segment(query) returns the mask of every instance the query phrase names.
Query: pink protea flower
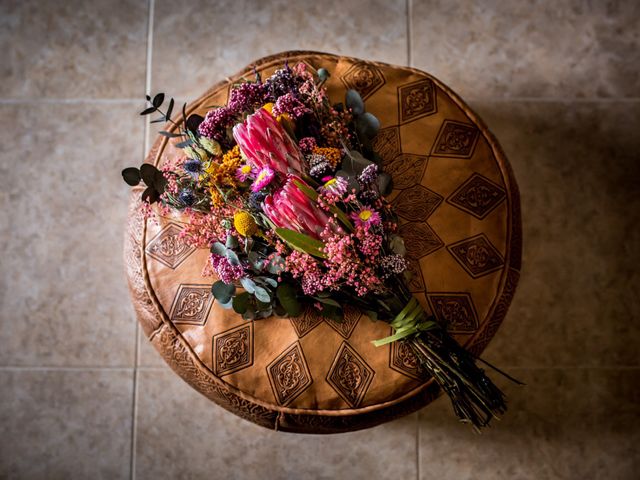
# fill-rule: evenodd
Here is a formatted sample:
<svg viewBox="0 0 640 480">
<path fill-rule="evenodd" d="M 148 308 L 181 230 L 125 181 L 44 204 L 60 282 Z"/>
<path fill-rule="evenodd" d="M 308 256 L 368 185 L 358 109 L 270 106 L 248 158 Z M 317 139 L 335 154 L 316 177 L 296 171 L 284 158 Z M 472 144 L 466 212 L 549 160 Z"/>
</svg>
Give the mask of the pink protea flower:
<svg viewBox="0 0 640 480">
<path fill-rule="evenodd" d="M 370 207 L 364 205 L 360 211 L 351 214 L 351 218 L 355 221 L 356 225 L 367 228 L 374 225 L 379 225 L 381 222 L 381 218 L 379 213 L 375 210 Z"/>
<path fill-rule="evenodd" d="M 233 135 L 241 151 L 252 165 L 259 169 L 267 166 L 282 174 L 292 173 L 297 174 L 301 173 L 303 157 L 295 143 L 271 114 L 262 107 L 253 114 L 248 116 L 245 122 L 234 126 Z"/>
<path fill-rule="evenodd" d="M 330 221 L 330 217 L 313 202 L 298 188 L 294 182 L 306 185 L 300 178 L 294 175 L 288 175 L 284 185 L 274 193 L 266 197 L 263 203 L 263 210 L 267 217 L 278 227 L 294 230 L 317 239 L 321 239 L 321 234 Z"/>
<path fill-rule="evenodd" d="M 251 189 L 253 192 L 257 192 L 261 190 L 271 183 L 275 176 L 275 172 L 269 167 L 265 166 L 258 172 L 252 185 L 251 184 Z"/>
</svg>

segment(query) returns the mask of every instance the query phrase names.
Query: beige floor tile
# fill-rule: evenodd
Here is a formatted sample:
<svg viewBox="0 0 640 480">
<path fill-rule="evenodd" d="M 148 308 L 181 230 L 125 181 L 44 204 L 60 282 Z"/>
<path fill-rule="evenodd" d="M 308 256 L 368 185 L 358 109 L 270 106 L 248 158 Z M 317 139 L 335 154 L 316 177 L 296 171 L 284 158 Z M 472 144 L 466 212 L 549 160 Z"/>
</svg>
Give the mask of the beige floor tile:
<svg viewBox="0 0 640 480">
<path fill-rule="evenodd" d="M 640 16 L 640 3 L 633 1 L 600 2 L 539 0 L 531 2 L 505 2 L 497 1 L 469 2 L 462 0 L 412 0 L 411 40 L 413 65 L 432 73 L 464 96 L 476 98 L 491 97 L 552 97 L 556 98 L 637 97 L 640 91 L 640 38 L 637 33 Z"/>
<path fill-rule="evenodd" d="M 442 480 L 525 479 L 539 480 L 554 479 L 613 479 L 620 480 L 636 478 L 640 460 L 637 445 L 640 440 L 640 370 L 586 369 L 568 369 L 530 370 L 522 369 L 517 374 L 529 385 L 520 387 L 502 382 L 509 397 L 510 409 L 499 423 L 479 437 L 466 426 L 458 424 L 453 416 L 447 399 L 443 398 L 420 412 L 420 475 L 422 479 L 438 478 Z"/>
<path fill-rule="evenodd" d="M 475 104 L 476 108 L 500 140 L 513 166 L 521 189 L 524 232 L 524 255 L 522 276 L 515 299 L 505 322 L 487 351 L 487 357 L 505 366 L 603 366 L 638 365 L 637 345 L 640 341 L 640 326 L 636 320 L 640 314 L 640 275 L 637 268 L 640 263 L 640 191 L 637 184 L 640 173 L 638 154 L 640 150 L 640 103 L 599 102 L 560 103 L 498 102 Z"/>
<path fill-rule="evenodd" d="M 155 370 L 139 372 L 138 427 L 136 457 L 136 479 L 188 478 L 267 479 L 411 479 L 416 478 L 416 419 L 415 415 L 369 430 L 338 435 L 322 436 L 291 434 L 275 432 L 256 426 L 225 411 L 194 391 L 172 372 Z"/>
<path fill-rule="evenodd" d="M 161 356 L 148 339 L 147 339 L 141 331 L 138 350 L 138 365 L 142 367 L 168 367 Z"/>
<path fill-rule="evenodd" d="M 88 478 L 120 479 L 129 477 L 132 418 L 132 391 L 133 379 L 131 370 L 74 371 L 46 370 L 0 370 L 0 473 L 0 479 L 65 479 Z"/>
<path fill-rule="evenodd" d="M 35 105 L 33 104 L 0 106 L 0 141 L 4 146 L 0 170 L 0 237 L 2 247 L 0 282 L 0 365 L 71 366 L 133 366 L 135 342 L 135 324 L 123 266 L 123 232 L 126 218 L 129 188 L 120 177 L 120 169 L 141 162 L 143 143 L 143 124 L 135 112 L 135 104 L 119 104 Z"/>
<path fill-rule="evenodd" d="M 0 50 L 4 52 L 0 68 L 0 98 L 31 98 L 35 96 L 54 98 L 76 98 L 80 97 L 103 98 L 134 98 L 144 96 L 146 63 L 146 50 L 148 15 L 148 2 L 141 0 L 100 0 L 88 2 L 80 0 L 49 1 L 27 0 L 11 0 L 0 3 Z"/>
<path fill-rule="evenodd" d="M 224 0 L 213 2 L 198 0 L 185 3 L 166 0 L 157 0 L 155 9 L 152 90 L 165 92 L 172 95 L 197 97 L 213 84 L 238 71 L 250 62 L 263 56 L 283 51 L 304 49 L 319 50 L 400 64 L 407 63 L 406 0 L 362 0 L 344 1 L 330 0 L 321 2 L 310 0 L 291 2 L 280 0 L 261 2 L 246 0 Z"/>
</svg>

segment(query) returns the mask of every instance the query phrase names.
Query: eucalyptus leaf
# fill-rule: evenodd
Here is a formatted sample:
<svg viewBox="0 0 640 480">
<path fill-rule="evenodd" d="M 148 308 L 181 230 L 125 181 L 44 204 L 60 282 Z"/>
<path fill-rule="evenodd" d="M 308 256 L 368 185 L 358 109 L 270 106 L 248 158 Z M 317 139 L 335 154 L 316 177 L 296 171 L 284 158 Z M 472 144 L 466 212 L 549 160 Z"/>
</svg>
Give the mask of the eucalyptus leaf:
<svg viewBox="0 0 640 480">
<path fill-rule="evenodd" d="M 330 74 L 328 70 L 324 68 L 321 68 L 317 70 L 317 72 L 318 76 L 321 81 L 327 81 L 330 76 Z"/>
<path fill-rule="evenodd" d="M 162 130 L 164 131 L 159 131 L 159 134 L 165 137 L 170 138 L 178 138 L 182 136 L 182 134 L 169 132 Z"/>
<path fill-rule="evenodd" d="M 166 117 L 167 121 L 171 120 L 171 116 L 174 106 L 174 99 L 172 98 L 171 97 L 169 105 L 167 109 L 165 117 Z"/>
<path fill-rule="evenodd" d="M 217 280 L 212 286 L 211 291 L 215 299 L 222 303 L 226 303 L 235 295 L 236 287 L 232 284 L 227 284 L 221 280 Z"/>
<path fill-rule="evenodd" d="M 253 308 L 249 308 L 242 314 L 242 318 L 245 320 L 251 320 L 255 319 L 256 315 L 256 313 L 254 309 Z"/>
<path fill-rule="evenodd" d="M 268 277 L 261 277 L 267 284 L 274 288 L 277 288 L 278 284 L 278 283 L 275 279 Z"/>
<path fill-rule="evenodd" d="M 254 294 L 257 300 L 261 301 L 266 303 L 271 302 L 271 296 L 268 290 L 262 287 L 256 285 L 254 292 Z"/>
<path fill-rule="evenodd" d="M 225 245 L 220 242 L 214 242 L 210 249 L 211 253 L 222 256 L 226 256 L 227 249 Z"/>
<path fill-rule="evenodd" d="M 153 186 L 156 190 L 156 191 L 161 194 L 165 191 L 167 184 L 168 186 L 168 181 L 160 170 L 156 170 L 154 176 L 153 182 Z"/>
<path fill-rule="evenodd" d="M 313 296 L 314 299 L 326 305 L 331 305 L 340 308 L 340 304 L 336 301 L 328 297 L 323 297 Z"/>
<path fill-rule="evenodd" d="M 187 118 L 186 125 L 187 130 L 191 132 L 197 132 L 199 126 L 205 118 L 197 114 L 192 114 Z"/>
<path fill-rule="evenodd" d="M 372 114 L 367 112 L 360 116 L 356 120 L 356 128 L 358 129 L 358 133 L 361 133 L 365 136 L 371 139 L 376 136 L 380 128 L 380 121 Z"/>
<path fill-rule="evenodd" d="M 139 169 L 134 167 L 125 168 L 122 172 L 122 176 L 124 180 L 128 185 L 132 186 L 136 186 L 141 182 L 141 177 Z"/>
<path fill-rule="evenodd" d="M 231 249 L 239 247 L 238 246 L 238 242 L 236 237 L 230 234 L 228 234 L 226 240 L 226 247 Z"/>
<path fill-rule="evenodd" d="M 405 242 L 401 236 L 397 235 L 392 235 L 389 240 L 389 245 L 391 249 L 394 253 L 398 255 L 405 256 L 406 252 Z"/>
<path fill-rule="evenodd" d="M 232 304 L 233 308 L 236 313 L 243 314 L 247 311 L 249 305 L 250 293 L 244 292 L 235 296 L 233 299 Z"/>
<path fill-rule="evenodd" d="M 226 257 L 230 264 L 236 266 L 240 265 L 240 261 L 238 256 L 233 250 L 229 249 L 227 249 L 226 253 Z"/>
<path fill-rule="evenodd" d="M 145 183 L 149 187 L 153 186 L 157 169 L 156 167 L 150 164 L 144 163 L 146 164 L 141 165 L 140 170 L 140 174 L 142 179 Z"/>
<path fill-rule="evenodd" d="M 156 109 L 160 107 L 164 101 L 165 95 L 164 93 L 157 93 L 159 94 L 155 95 L 152 101 L 152 104 Z"/>
<path fill-rule="evenodd" d="M 388 174 L 384 172 L 378 175 L 377 182 L 379 192 L 383 195 L 387 195 L 391 193 L 393 184 L 392 177 Z"/>
<path fill-rule="evenodd" d="M 220 306 L 225 309 L 231 309 L 233 305 L 233 300 L 235 299 L 230 299 L 230 300 L 224 303 L 220 302 L 219 303 Z"/>
<path fill-rule="evenodd" d="M 286 310 L 287 314 L 293 317 L 296 317 L 300 315 L 302 309 L 300 303 L 297 298 L 296 294 L 295 289 L 291 284 L 287 283 L 281 283 L 278 287 L 276 291 L 276 295 L 282 307 Z"/>
<path fill-rule="evenodd" d="M 159 200 L 159 195 L 157 191 L 152 187 L 150 186 L 145 189 L 141 197 L 142 201 L 148 201 L 151 205 Z"/>
<path fill-rule="evenodd" d="M 346 106 L 351 109 L 354 115 L 359 116 L 364 114 L 365 108 L 362 98 L 358 92 L 352 89 L 348 89 L 346 93 L 345 100 Z"/>
<path fill-rule="evenodd" d="M 242 286 L 248 293 L 253 294 L 254 294 L 256 286 L 255 282 L 251 279 L 247 277 L 243 277 L 240 281 Z"/>
<path fill-rule="evenodd" d="M 284 269 L 284 262 L 283 258 L 279 256 L 274 256 L 271 260 L 267 266 L 267 271 L 272 274 L 277 275 L 279 275 Z"/>
<path fill-rule="evenodd" d="M 142 116 L 143 116 L 153 113 L 157 110 L 155 107 L 149 107 L 140 112 L 141 117 Z"/>
</svg>

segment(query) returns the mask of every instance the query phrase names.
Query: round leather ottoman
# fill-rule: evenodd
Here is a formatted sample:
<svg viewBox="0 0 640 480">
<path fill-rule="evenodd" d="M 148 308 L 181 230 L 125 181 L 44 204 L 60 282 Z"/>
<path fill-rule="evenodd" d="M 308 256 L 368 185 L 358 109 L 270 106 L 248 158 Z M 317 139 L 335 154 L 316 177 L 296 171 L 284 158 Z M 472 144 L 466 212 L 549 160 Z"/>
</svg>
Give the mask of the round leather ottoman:
<svg viewBox="0 0 640 480">
<path fill-rule="evenodd" d="M 196 389 L 222 407 L 257 424 L 276 430 L 310 433 L 341 432 L 369 427 L 410 413 L 430 403 L 440 392 L 418 366 L 410 348 L 400 341 L 377 348 L 370 341 L 390 335 L 391 328 L 385 322 L 373 322 L 356 309 L 348 309 L 342 324 L 327 320 L 310 311 L 297 318 L 245 321 L 233 312 L 220 307 L 209 292 L 214 278 L 201 276 L 209 251 L 191 248 L 180 239 L 180 217 L 144 221 L 137 208 L 141 190 L 133 190 L 124 252 L 132 298 L 142 330 L 175 372 Z M 405 241 L 413 275 L 410 287 L 425 308 L 445 324 L 458 341 L 475 354 L 480 354 L 495 334 L 506 313 L 517 284 L 521 262 L 521 227 L 518 190 L 509 165 L 497 142 L 479 118 L 444 84 L 422 71 L 315 52 L 288 52 L 259 60 L 240 73 L 216 85 L 188 107 L 188 113 L 204 113 L 209 106 L 225 104 L 232 84 L 242 77 L 253 78 L 254 66 L 265 78 L 287 61 L 292 65 L 301 61 L 330 72 L 327 88 L 333 103 L 344 101 L 345 89 L 359 90 L 368 110 L 380 119 L 382 127 L 374 143 L 384 162 L 384 170 L 392 175 L 395 188 L 389 197 L 401 220 L 400 232 Z M 158 166 L 181 153 L 165 137 L 158 138 L 145 161 Z"/>
</svg>

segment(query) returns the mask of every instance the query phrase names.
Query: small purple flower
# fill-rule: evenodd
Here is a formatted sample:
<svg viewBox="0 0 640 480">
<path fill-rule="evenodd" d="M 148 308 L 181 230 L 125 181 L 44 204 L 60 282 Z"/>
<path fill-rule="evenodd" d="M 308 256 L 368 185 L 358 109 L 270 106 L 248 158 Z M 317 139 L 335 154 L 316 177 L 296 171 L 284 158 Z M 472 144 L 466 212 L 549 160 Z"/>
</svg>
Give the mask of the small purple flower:
<svg viewBox="0 0 640 480">
<path fill-rule="evenodd" d="M 244 164 L 237 169 L 236 174 L 236 178 L 241 181 L 243 182 L 247 180 L 252 175 L 253 171 L 253 170 L 252 166 L 248 164 Z"/>
<path fill-rule="evenodd" d="M 222 107 L 208 111 L 204 119 L 200 124 L 197 131 L 202 135 L 220 142 L 224 141 L 226 138 L 226 129 L 234 124 L 238 113 L 229 107 Z"/>
<path fill-rule="evenodd" d="M 310 111 L 302 102 L 295 97 L 293 93 L 289 92 L 279 97 L 276 101 L 273 107 L 273 115 L 278 116 L 284 114 L 289 114 L 293 119 L 297 119 L 303 116 Z"/>
<path fill-rule="evenodd" d="M 359 184 L 363 187 L 369 187 L 373 185 L 376 181 L 378 176 L 378 166 L 375 164 L 370 164 L 364 168 L 362 172 L 357 179 Z"/>
<path fill-rule="evenodd" d="M 330 177 L 320 188 L 320 192 L 328 196 L 336 198 L 341 198 L 347 191 L 348 183 L 346 179 L 342 177 Z"/>
<path fill-rule="evenodd" d="M 381 218 L 379 213 L 375 210 L 367 206 L 363 206 L 359 212 L 352 213 L 351 217 L 355 222 L 357 226 L 368 228 L 371 226 L 378 225 L 381 223 Z"/>
<path fill-rule="evenodd" d="M 257 192 L 261 190 L 270 184 L 274 178 L 275 174 L 273 170 L 269 167 L 265 166 L 258 172 L 252 185 L 251 184 L 251 189 L 253 192 Z"/>
<path fill-rule="evenodd" d="M 232 284 L 244 275 L 244 268 L 240 265 L 234 265 L 230 264 L 227 258 L 223 256 L 215 254 L 211 254 L 210 259 L 212 266 L 222 281 L 228 284 Z"/>
<path fill-rule="evenodd" d="M 253 83 L 247 82 L 235 85 L 231 92 L 228 104 L 228 108 L 238 113 L 249 111 L 251 111 L 265 103 L 268 97 L 268 90 L 265 84 L 261 83 Z"/>
</svg>

